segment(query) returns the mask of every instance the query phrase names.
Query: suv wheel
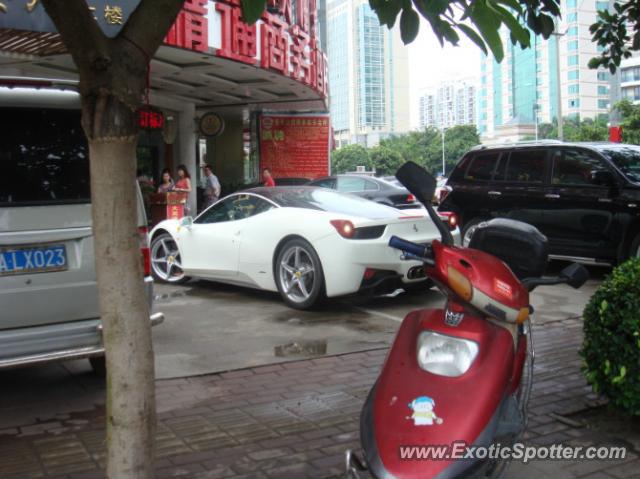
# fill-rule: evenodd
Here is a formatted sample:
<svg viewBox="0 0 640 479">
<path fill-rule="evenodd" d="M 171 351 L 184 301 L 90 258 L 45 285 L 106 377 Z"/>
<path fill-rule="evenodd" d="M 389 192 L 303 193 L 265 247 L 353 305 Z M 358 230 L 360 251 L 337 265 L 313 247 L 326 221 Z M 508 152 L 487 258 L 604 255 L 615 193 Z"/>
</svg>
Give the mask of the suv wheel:
<svg viewBox="0 0 640 479">
<path fill-rule="evenodd" d="M 462 247 L 468 247 L 474 232 L 478 225 L 486 220 L 483 218 L 474 218 L 467 222 L 462 231 Z"/>
</svg>

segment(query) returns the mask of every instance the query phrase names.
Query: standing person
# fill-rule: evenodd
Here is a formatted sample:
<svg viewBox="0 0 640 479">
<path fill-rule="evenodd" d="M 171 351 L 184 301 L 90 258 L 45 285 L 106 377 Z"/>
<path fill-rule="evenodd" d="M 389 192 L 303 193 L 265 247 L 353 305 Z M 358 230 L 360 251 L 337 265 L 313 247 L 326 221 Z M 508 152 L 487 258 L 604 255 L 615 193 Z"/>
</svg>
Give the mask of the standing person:
<svg viewBox="0 0 640 479">
<path fill-rule="evenodd" d="M 166 193 L 174 190 L 175 185 L 173 180 L 169 169 L 165 168 L 162 172 L 161 178 L 161 182 L 157 190 L 158 193 Z"/>
<path fill-rule="evenodd" d="M 205 185 L 204 198 L 204 202 L 203 209 L 207 208 L 218 200 L 221 191 L 221 187 L 218 178 L 213 174 L 211 166 L 208 164 L 203 165 L 204 173 L 204 181 Z"/>
<path fill-rule="evenodd" d="M 183 192 L 187 193 L 187 200 L 184 207 L 185 215 L 188 215 L 190 211 L 189 199 L 189 195 L 192 190 L 190 178 L 188 171 L 185 165 L 179 165 L 177 170 L 178 174 L 178 180 L 175 184 L 173 191 Z"/>
<path fill-rule="evenodd" d="M 274 180 L 268 168 L 265 168 L 263 171 L 264 186 L 267 187 L 275 187 L 276 185 Z"/>
</svg>

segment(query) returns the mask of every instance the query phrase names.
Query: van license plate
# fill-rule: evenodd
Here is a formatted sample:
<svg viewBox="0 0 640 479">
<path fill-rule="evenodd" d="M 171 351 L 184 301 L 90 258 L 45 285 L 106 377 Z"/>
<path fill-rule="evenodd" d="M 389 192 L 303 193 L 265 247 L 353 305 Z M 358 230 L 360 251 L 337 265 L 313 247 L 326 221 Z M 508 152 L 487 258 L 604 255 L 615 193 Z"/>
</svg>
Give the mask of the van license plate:
<svg viewBox="0 0 640 479">
<path fill-rule="evenodd" d="M 0 247 L 0 276 L 47 272 L 68 270 L 66 250 L 64 245 L 44 245 L 42 246 L 6 247 Z"/>
</svg>

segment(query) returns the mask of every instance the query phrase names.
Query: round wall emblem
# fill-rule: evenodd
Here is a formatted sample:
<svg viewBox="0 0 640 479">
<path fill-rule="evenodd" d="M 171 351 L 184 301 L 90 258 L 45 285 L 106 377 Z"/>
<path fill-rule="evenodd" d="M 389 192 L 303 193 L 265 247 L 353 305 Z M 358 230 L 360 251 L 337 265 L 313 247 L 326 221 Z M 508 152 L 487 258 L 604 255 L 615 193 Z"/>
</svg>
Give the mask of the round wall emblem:
<svg viewBox="0 0 640 479">
<path fill-rule="evenodd" d="M 202 136 L 209 137 L 214 137 L 219 135 L 223 132 L 224 128 L 224 120 L 217 114 L 213 112 L 207 112 L 200 117 L 199 124 L 199 131 Z"/>
</svg>

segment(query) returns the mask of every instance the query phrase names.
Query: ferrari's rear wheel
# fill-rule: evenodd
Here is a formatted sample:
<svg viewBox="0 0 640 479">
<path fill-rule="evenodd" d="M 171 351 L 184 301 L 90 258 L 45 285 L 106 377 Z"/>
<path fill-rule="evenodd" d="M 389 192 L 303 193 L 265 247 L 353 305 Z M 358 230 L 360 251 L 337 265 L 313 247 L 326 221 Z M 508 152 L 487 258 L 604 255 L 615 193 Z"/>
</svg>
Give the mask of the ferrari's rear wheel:
<svg viewBox="0 0 640 479">
<path fill-rule="evenodd" d="M 302 239 L 291 239 L 280 250 L 277 256 L 275 266 L 276 281 L 279 293 L 285 302 L 290 306 L 297 309 L 308 309 L 314 306 L 322 298 L 324 291 L 324 277 L 321 262 L 313 247 L 306 241 Z"/>
<path fill-rule="evenodd" d="M 151 264 L 154 277 L 163 282 L 175 284 L 183 283 L 188 280 L 182 269 L 180 252 L 176 243 L 172 236 L 166 232 L 157 236 L 152 240 L 151 249 Z"/>
</svg>

